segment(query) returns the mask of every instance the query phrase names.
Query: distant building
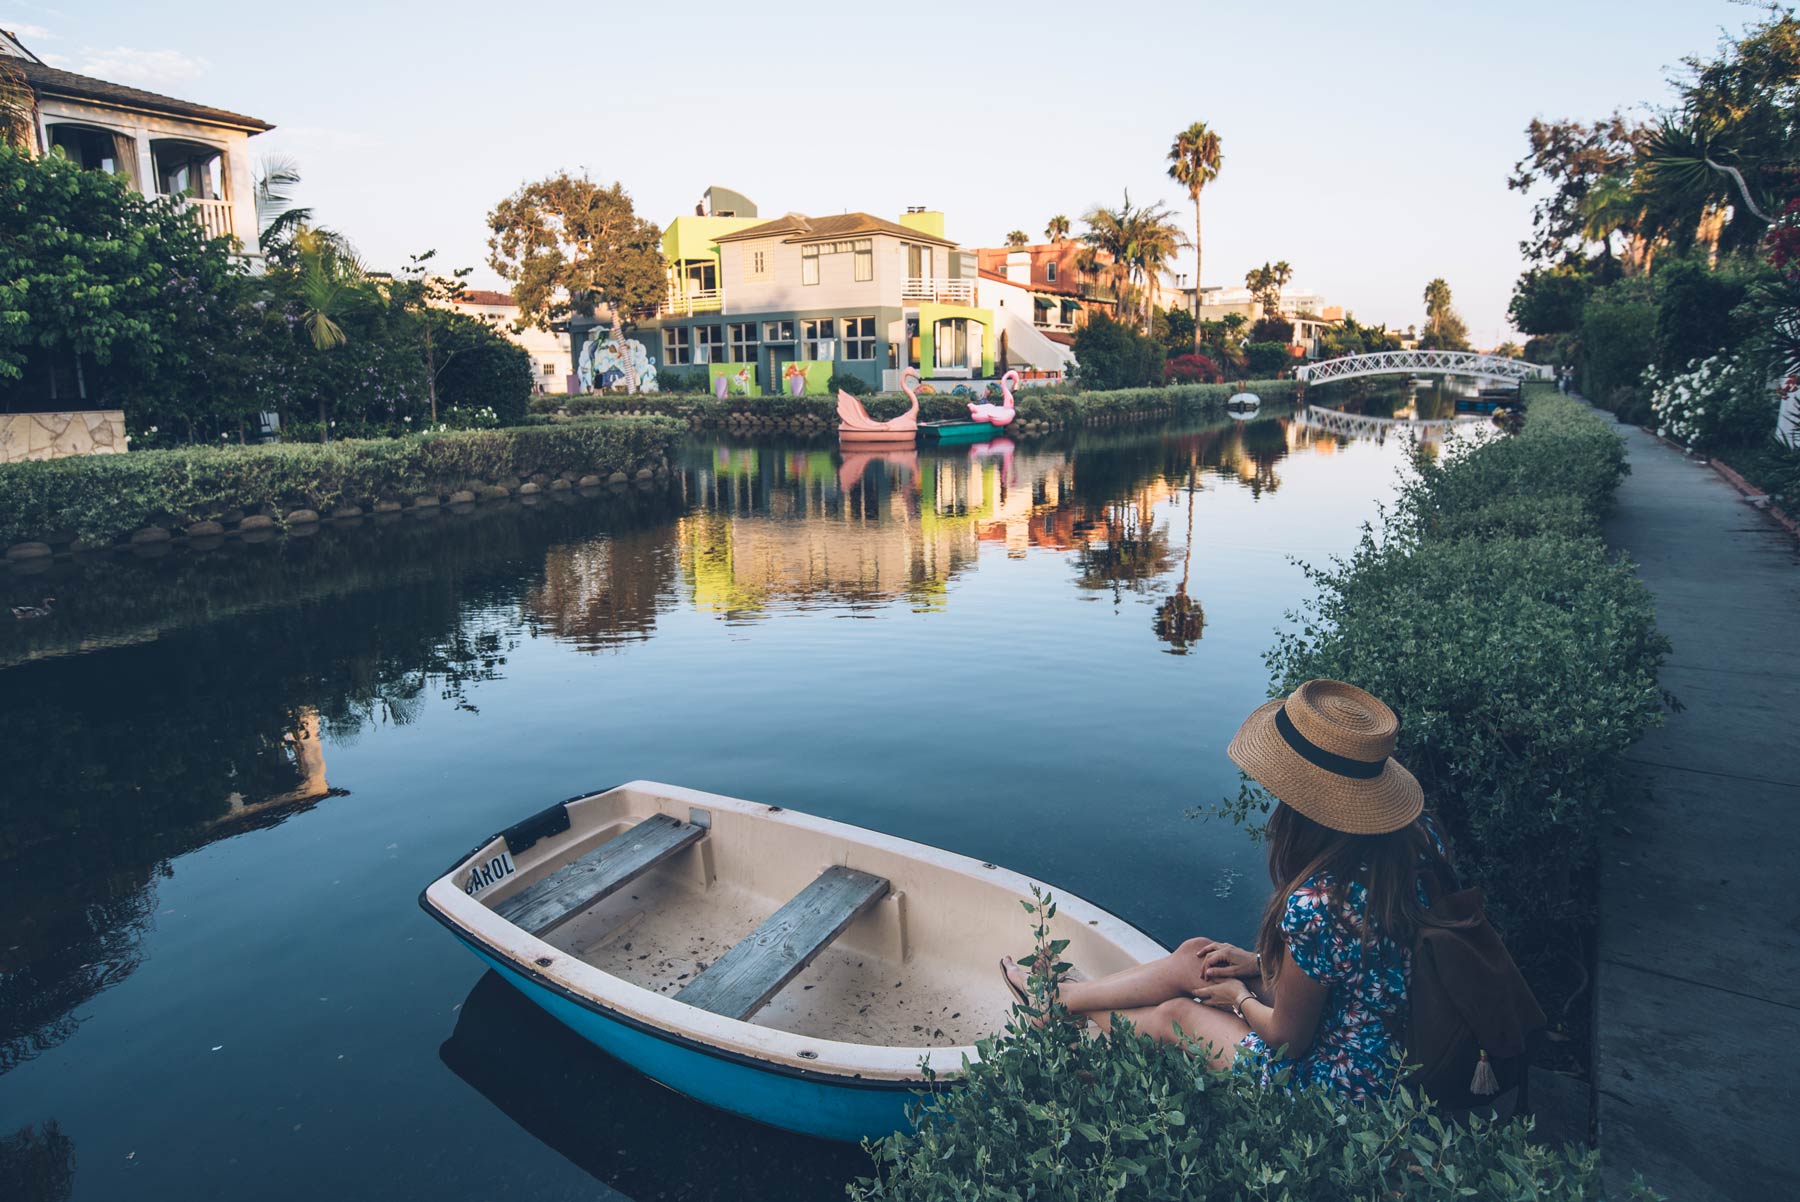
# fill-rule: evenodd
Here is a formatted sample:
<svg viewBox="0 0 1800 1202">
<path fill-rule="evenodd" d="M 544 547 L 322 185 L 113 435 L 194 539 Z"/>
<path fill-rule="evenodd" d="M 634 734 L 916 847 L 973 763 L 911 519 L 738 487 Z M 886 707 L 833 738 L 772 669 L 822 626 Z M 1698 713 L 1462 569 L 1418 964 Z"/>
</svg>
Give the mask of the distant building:
<svg viewBox="0 0 1800 1202">
<path fill-rule="evenodd" d="M 862 212 L 815 216 L 791 212 L 771 220 L 759 218 L 755 204 L 736 192 L 714 186 L 692 213 L 668 222 L 662 243 L 669 276 L 667 292 L 655 315 L 634 322 L 630 337 L 641 344 L 658 375 L 705 373 L 705 385 L 752 396 L 788 391 L 823 392 L 832 375 L 854 375 L 875 388 L 896 389 L 903 368 L 915 366 L 926 380 L 961 380 L 992 376 L 1008 322 L 1023 322 L 1009 344 L 1034 337 L 1028 319 L 998 312 L 985 297 L 976 257 L 945 236 L 943 214 L 914 207 L 894 221 Z M 604 341 L 607 331 L 598 319 L 576 318 L 569 323 L 576 365 Z M 1051 344 L 1039 338 L 1036 358 L 1057 358 Z M 1038 366 L 1022 346 L 1008 361 Z"/>
<path fill-rule="evenodd" d="M 36 130 L 34 154 L 60 152 L 79 165 L 123 177 L 130 186 L 144 195 L 167 197 L 192 214 L 209 234 L 236 237 L 244 255 L 259 258 L 253 171 L 247 140 L 274 127 L 260 119 L 70 72 L 45 64 L 13 35 L 0 30 L 0 53 L 17 65 L 32 93 Z"/>
<path fill-rule="evenodd" d="M 1097 252 L 1093 267 L 1083 265 L 1091 252 L 1085 244 L 1071 240 L 1021 246 L 976 249 L 981 277 L 1004 281 L 1029 290 L 1035 300 L 1034 326 L 1052 338 L 1066 343 L 1092 312 L 1114 313 L 1117 302 L 1106 272 L 1111 260 L 1104 252 Z"/>
<path fill-rule="evenodd" d="M 1305 290 L 1283 288 L 1280 293 L 1281 318 L 1291 323 L 1294 329 L 1289 343 L 1297 357 L 1317 358 L 1321 351 L 1320 337 L 1323 331 L 1342 322 L 1345 313 L 1341 306 L 1327 304 L 1319 294 Z M 1250 289 L 1213 286 L 1199 289 L 1197 317 L 1202 322 L 1221 320 L 1232 315 L 1242 316 L 1249 325 L 1265 317 L 1264 307 Z"/>
<path fill-rule="evenodd" d="M 513 342 L 525 349 L 532 359 L 532 372 L 536 391 L 549 394 L 562 394 L 569 391 L 570 367 L 570 337 L 566 331 L 545 330 L 535 327 L 517 328 L 520 310 L 511 294 L 495 290 L 465 290 L 459 301 L 450 306 L 457 311 L 484 321 Z"/>
</svg>

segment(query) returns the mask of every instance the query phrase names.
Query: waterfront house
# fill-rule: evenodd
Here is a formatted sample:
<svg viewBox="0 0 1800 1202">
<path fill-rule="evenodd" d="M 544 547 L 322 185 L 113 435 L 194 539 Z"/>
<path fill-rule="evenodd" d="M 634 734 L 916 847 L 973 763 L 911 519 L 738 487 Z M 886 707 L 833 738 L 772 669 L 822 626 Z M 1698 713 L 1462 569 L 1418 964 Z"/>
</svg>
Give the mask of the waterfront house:
<svg viewBox="0 0 1800 1202">
<path fill-rule="evenodd" d="M 0 30 L 0 51 L 19 72 L 31 93 L 36 131 L 34 154 L 62 153 L 77 164 L 123 177 L 130 186 L 144 195 L 166 197 L 195 216 L 209 234 L 235 237 L 243 253 L 255 261 L 259 255 L 252 161 L 247 140 L 274 127 L 257 118 L 86 76 L 47 65 L 11 34 Z"/>
<path fill-rule="evenodd" d="M 798 378 L 807 393 L 824 393 L 832 375 L 854 375 L 873 388 L 897 389 L 902 369 L 914 365 L 927 380 L 965 380 L 993 375 L 998 344 L 997 315 L 982 300 L 976 257 L 945 237 L 943 214 L 914 208 L 895 221 L 860 212 L 815 217 L 794 213 L 763 220 L 747 197 L 715 186 L 694 213 L 669 221 L 662 243 L 669 273 L 668 290 L 656 313 L 635 323 L 632 338 L 641 342 L 664 387 L 677 378 L 713 389 L 721 378 L 734 394 L 757 395 L 788 391 Z M 576 353 L 592 338 L 605 339 L 606 329 L 593 318 L 569 323 Z"/>
<path fill-rule="evenodd" d="M 1067 344 L 1093 312 L 1116 315 L 1116 298 L 1108 277 L 1112 257 L 1102 251 L 1094 251 L 1079 241 L 1065 240 L 1014 247 L 978 248 L 976 252 L 981 278 L 1009 283 L 1027 289 L 1033 301 L 1032 325 L 1050 339 Z"/>
<path fill-rule="evenodd" d="M 1343 321 L 1344 311 L 1341 306 L 1326 304 L 1323 297 L 1308 290 L 1283 288 L 1280 292 L 1280 318 L 1291 323 L 1290 352 L 1297 358 L 1317 358 L 1321 352 L 1320 338 L 1323 332 Z M 1228 288 L 1213 286 L 1198 290 L 1198 319 L 1203 322 L 1220 320 L 1230 315 L 1242 316 L 1248 326 L 1268 315 L 1254 293 L 1247 287 Z"/>
</svg>

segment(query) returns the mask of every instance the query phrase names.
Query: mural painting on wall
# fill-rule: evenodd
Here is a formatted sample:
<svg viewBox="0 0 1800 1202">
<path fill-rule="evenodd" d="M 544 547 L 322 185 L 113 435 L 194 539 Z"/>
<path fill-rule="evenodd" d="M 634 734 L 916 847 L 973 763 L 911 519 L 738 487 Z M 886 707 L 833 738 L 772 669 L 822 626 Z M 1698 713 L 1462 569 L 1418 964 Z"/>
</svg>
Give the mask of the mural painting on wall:
<svg viewBox="0 0 1800 1202">
<path fill-rule="evenodd" d="M 754 365 L 731 363 L 715 363 L 709 365 L 710 386 L 715 397 L 721 401 L 733 396 L 758 397 L 764 394 L 756 378 Z"/>
<path fill-rule="evenodd" d="M 606 390 L 623 384 L 626 378 L 626 364 L 617 344 L 599 327 L 589 332 L 578 361 L 578 375 L 583 391 Z M 655 368 L 642 341 L 631 339 L 623 343 L 636 371 L 639 392 L 655 392 L 659 390 Z"/>
</svg>

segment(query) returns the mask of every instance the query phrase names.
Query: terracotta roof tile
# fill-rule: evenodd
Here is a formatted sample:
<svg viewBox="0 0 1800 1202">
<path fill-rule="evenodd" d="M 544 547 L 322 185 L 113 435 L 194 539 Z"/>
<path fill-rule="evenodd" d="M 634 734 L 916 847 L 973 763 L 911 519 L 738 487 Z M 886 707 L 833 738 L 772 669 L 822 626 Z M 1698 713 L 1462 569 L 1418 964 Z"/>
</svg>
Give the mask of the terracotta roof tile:
<svg viewBox="0 0 1800 1202">
<path fill-rule="evenodd" d="M 16 64 L 34 90 L 44 94 L 61 96 L 182 117 L 201 122 L 258 132 L 274 129 L 273 125 L 260 119 L 143 90 L 92 78 L 27 60 L 18 60 Z"/>
<path fill-rule="evenodd" d="M 471 289 L 464 292 L 461 297 L 461 303 L 475 305 L 516 307 L 516 301 L 510 293 L 488 290 L 477 290 Z"/>
</svg>

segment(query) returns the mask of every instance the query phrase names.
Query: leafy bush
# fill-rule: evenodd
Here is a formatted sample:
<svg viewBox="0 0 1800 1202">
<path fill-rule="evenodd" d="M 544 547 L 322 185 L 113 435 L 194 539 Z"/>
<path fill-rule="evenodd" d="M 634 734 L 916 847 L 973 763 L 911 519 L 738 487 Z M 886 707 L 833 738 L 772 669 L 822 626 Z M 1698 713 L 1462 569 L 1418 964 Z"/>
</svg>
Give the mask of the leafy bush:
<svg viewBox="0 0 1800 1202">
<path fill-rule="evenodd" d="M 1690 447 L 1705 448 L 1751 446 L 1768 439 L 1776 421 L 1778 400 L 1754 362 L 1747 356 L 1716 355 L 1688 364 L 1686 370 L 1669 378 L 1661 376 L 1652 368 L 1646 370 L 1644 382 L 1657 433 Z"/>
<path fill-rule="evenodd" d="M 834 401 L 836 393 L 840 390 L 853 396 L 861 396 L 870 394 L 875 390 L 859 375 L 849 372 L 835 372 L 827 382 L 827 392 Z"/>
<path fill-rule="evenodd" d="M 1217 383 L 1223 381 L 1223 374 L 1218 365 L 1204 355 L 1190 353 L 1177 356 L 1167 361 L 1166 376 L 1169 383 Z"/>
<path fill-rule="evenodd" d="M 1289 344 L 1284 341 L 1247 342 L 1243 349 L 1248 370 L 1252 375 L 1273 377 L 1290 368 L 1293 362 Z"/>
<path fill-rule="evenodd" d="M 106 542 L 151 524 L 179 525 L 222 518 L 228 511 L 284 510 L 303 506 L 318 510 L 457 489 L 468 483 L 568 472 L 604 474 L 653 464 L 666 453 L 682 427 L 662 417 L 520 428 L 437 433 L 394 439 L 248 447 L 199 448 L 58 459 L 0 466 L 0 546 L 66 531 L 90 542 Z"/>
<path fill-rule="evenodd" d="M 1073 345 L 1081 383 L 1084 388 L 1100 391 L 1151 386 L 1162 383 L 1166 349 L 1155 340 L 1102 313 L 1097 313 L 1076 333 Z"/>
<path fill-rule="evenodd" d="M 531 355 L 523 348 L 501 336 L 485 323 L 461 314 L 446 314 L 442 319 L 451 355 L 437 382 L 440 421 L 448 408 L 471 412 L 485 408 L 491 410 L 498 426 L 517 425 L 526 415 L 534 383 Z"/>
<path fill-rule="evenodd" d="M 1414 772 L 1448 827 L 1466 875 L 1486 890 L 1491 912 L 1536 988 L 1552 1002 L 1561 990 L 1550 963 L 1576 950 L 1593 917 L 1597 828 L 1619 778 L 1621 755 L 1662 716 L 1657 672 L 1669 646 L 1655 628 L 1652 600 L 1627 563 L 1611 556 L 1592 532 L 1625 470 L 1620 439 L 1586 408 L 1559 396 L 1530 399 L 1523 433 L 1450 453 L 1440 466 L 1419 457 L 1417 472 L 1381 531 L 1368 531 L 1351 557 L 1308 570 L 1317 592 L 1298 629 L 1283 635 L 1268 656 L 1276 694 L 1319 675 L 1366 687 L 1393 707 L 1402 720 L 1398 758 Z M 1267 800 L 1250 791 L 1233 808 L 1240 819 Z"/>
<path fill-rule="evenodd" d="M 1293 326 L 1291 322 L 1277 316 L 1265 316 L 1253 323 L 1248 334 L 1246 341 L 1250 343 L 1267 342 L 1278 342 L 1286 345 L 1291 343 L 1293 335 Z"/>
<path fill-rule="evenodd" d="M 1746 333 L 1735 324 L 1732 311 L 1746 299 L 1749 281 L 1740 274 L 1712 270 L 1705 262 L 1690 258 L 1671 260 L 1656 271 L 1657 309 L 1654 339 L 1656 367 L 1663 373 L 1675 373 L 1701 360 L 1735 348 Z"/>
<path fill-rule="evenodd" d="M 1070 1040 L 1067 1026 L 1034 1027 L 1017 1011 L 1004 1036 L 983 1041 L 960 1086 L 935 1094 L 916 1114 L 916 1129 L 873 1144 L 875 1176 L 850 1187 L 854 1202 L 1094 1202 L 1129 1199 L 1144 1202 L 1327 1202 L 1468 1199 L 1474 1202 L 1574 1202 L 1601 1197 L 1597 1153 L 1570 1145 L 1558 1150 L 1530 1141 L 1530 1122 L 1450 1121 L 1404 1087 L 1390 1099 L 1365 1105 L 1345 1102 L 1326 1089 L 1266 1089 L 1249 1074 L 1209 1069 L 1201 1049 L 1156 1042 L 1118 1021 L 1109 1037 Z M 1042 1010 L 1045 991 L 1034 978 L 1034 1010 Z M 1627 1197 L 1654 1197 L 1638 1184 Z M 1040 928 L 1040 956 L 1050 952 Z"/>
<path fill-rule="evenodd" d="M 1637 387 L 1643 372 L 1654 360 L 1657 307 L 1640 281 L 1624 281 L 1592 294 L 1583 309 L 1578 366 L 1579 387 L 1586 397 L 1607 397 L 1620 387 Z"/>
</svg>

